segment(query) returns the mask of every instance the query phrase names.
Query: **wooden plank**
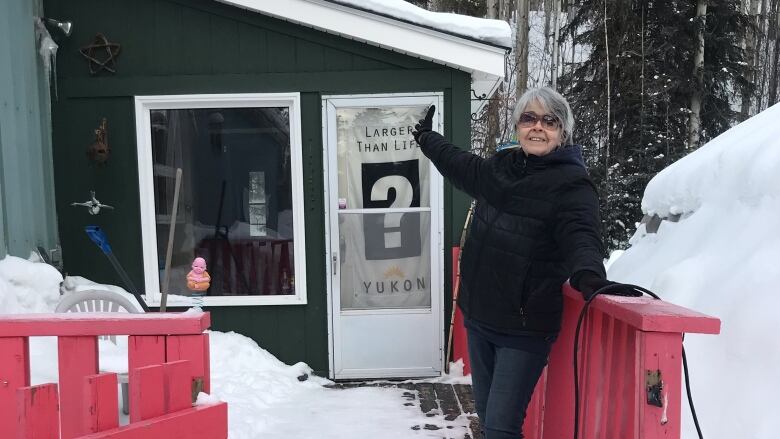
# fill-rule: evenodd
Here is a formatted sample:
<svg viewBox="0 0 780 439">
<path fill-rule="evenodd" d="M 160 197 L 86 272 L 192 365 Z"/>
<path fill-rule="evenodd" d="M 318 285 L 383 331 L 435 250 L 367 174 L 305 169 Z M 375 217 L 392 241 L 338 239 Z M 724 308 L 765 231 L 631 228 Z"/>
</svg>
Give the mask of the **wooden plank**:
<svg viewBox="0 0 780 439">
<path fill-rule="evenodd" d="M 131 95 L 141 90 L 146 94 L 161 94 L 190 93 L 194 90 L 205 90 L 211 93 L 249 93 L 258 91 L 258 84 L 263 84 L 263 92 L 285 92 L 292 89 L 300 92 L 345 91 L 352 93 L 376 93 L 377 83 L 382 83 L 382 92 L 394 92 L 405 93 L 418 90 L 437 90 L 450 85 L 452 75 L 449 71 L 433 69 L 404 71 L 391 69 L 367 72 L 353 71 L 307 72 L 279 72 L 275 70 L 276 62 L 271 62 L 270 73 L 248 73 L 219 75 L 219 81 L 215 83 L 215 76 L 208 74 L 160 76 L 149 75 L 132 77 L 112 77 L 110 83 L 96 82 L 90 78 L 71 78 L 61 83 L 60 99 L 88 97 L 113 97 L 119 95 Z M 106 261 L 107 269 L 112 268 Z M 194 59 L 204 59 L 200 56 Z"/>
<path fill-rule="evenodd" d="M 85 388 L 84 392 L 85 398 L 84 423 L 86 430 L 91 433 L 103 431 L 118 427 L 118 404 L 117 373 L 102 373 L 85 377 Z"/>
<path fill-rule="evenodd" d="M 682 383 L 682 360 L 681 356 L 682 342 L 681 334 L 655 333 L 642 333 L 639 338 L 638 346 L 640 362 L 637 368 L 639 372 L 635 390 L 640 397 L 638 415 L 638 438 L 657 438 L 680 439 L 681 430 L 681 401 L 684 390 Z M 662 387 L 660 393 L 661 407 L 647 403 L 647 372 L 656 372 L 660 370 L 660 376 Z"/>
<path fill-rule="evenodd" d="M 192 385 L 192 374 L 191 370 L 192 366 L 190 360 L 179 360 L 163 364 L 164 380 L 164 404 L 166 413 L 171 413 L 192 407 L 191 387 Z"/>
<path fill-rule="evenodd" d="M 130 373 L 129 389 L 130 393 L 130 422 L 133 423 L 153 418 L 165 414 L 164 399 L 164 371 L 162 365 L 153 365 L 134 369 Z"/>
<path fill-rule="evenodd" d="M 716 318 L 661 300 L 654 299 L 648 296 L 635 298 L 618 296 L 604 295 L 595 299 L 591 306 L 593 309 L 597 309 L 642 331 L 649 332 L 691 333 L 717 334 L 720 332 L 720 320 Z M 567 283 L 564 287 L 564 294 L 583 302 L 582 295 Z"/>
<path fill-rule="evenodd" d="M 58 438 L 60 434 L 59 425 L 59 410 L 57 384 L 50 383 L 35 386 L 21 387 L 16 390 L 17 400 L 18 422 L 19 429 L 17 437 L 21 439 L 43 439 Z"/>
<path fill-rule="evenodd" d="M 228 434 L 227 416 L 227 403 L 222 402 L 217 404 L 199 406 L 143 421 L 135 422 L 121 428 L 84 436 L 78 439 L 100 439 L 104 438 L 121 439 L 173 438 L 180 439 L 226 439 Z"/>
<path fill-rule="evenodd" d="M 156 313 L 135 314 L 117 313 L 62 313 L 40 314 L 17 314 L 0 316 L 0 334 L 7 336 L 82 336 L 105 335 L 147 335 L 170 334 L 200 334 L 210 326 L 210 314 L 206 312 L 201 314 L 185 313 L 168 313 L 164 314 Z"/>
<path fill-rule="evenodd" d="M 80 436 L 89 432 L 83 422 L 84 418 L 82 410 L 86 407 L 84 379 L 88 376 L 98 374 L 98 347 L 97 336 L 80 336 L 78 337 L 58 337 L 58 357 L 61 422 L 61 431 L 62 439 L 68 439 Z"/>
<path fill-rule="evenodd" d="M 458 405 L 456 396 L 453 388 L 451 384 L 433 383 L 434 390 L 441 409 L 442 413 L 447 421 L 454 421 L 460 414 L 460 408 Z"/>
<path fill-rule="evenodd" d="M 166 336 L 128 336 L 128 371 L 147 366 L 161 364 L 166 361 L 165 344 Z M 133 378 L 129 377 L 130 381 Z"/>
<path fill-rule="evenodd" d="M 192 378 L 199 377 L 203 377 L 203 391 L 210 394 L 210 371 L 209 348 L 209 341 L 208 334 L 200 334 L 198 335 L 173 335 L 167 337 L 166 346 L 166 355 L 167 361 L 187 360 L 191 361 L 191 372 Z"/>
<path fill-rule="evenodd" d="M 16 388 L 30 386 L 29 357 L 29 339 L 25 337 L 0 337 L 0 438 L 15 438 L 18 430 L 16 418 L 17 414 L 17 401 Z"/>
<path fill-rule="evenodd" d="M 439 408 L 437 403 L 435 394 L 433 384 L 429 383 L 419 383 L 416 387 L 418 391 L 418 395 L 420 402 L 420 410 L 428 416 L 434 416 L 434 414 L 430 413 L 433 410 Z"/>
</svg>

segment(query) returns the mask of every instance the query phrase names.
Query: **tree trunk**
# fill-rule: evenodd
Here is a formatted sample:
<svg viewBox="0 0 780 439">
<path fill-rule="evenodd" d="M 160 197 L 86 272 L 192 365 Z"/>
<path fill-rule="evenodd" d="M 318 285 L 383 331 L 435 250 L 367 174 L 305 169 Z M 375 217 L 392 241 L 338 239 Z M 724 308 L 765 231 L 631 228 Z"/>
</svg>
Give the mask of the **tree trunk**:
<svg viewBox="0 0 780 439">
<path fill-rule="evenodd" d="M 609 44 L 608 31 L 608 26 L 607 1 L 604 0 L 604 34 L 605 46 L 606 68 L 606 88 L 607 94 L 606 129 L 605 156 L 604 182 L 606 187 L 605 193 L 609 194 L 609 167 L 610 149 L 611 115 L 611 93 L 610 70 Z M 608 209 L 609 203 L 609 198 L 607 195 L 605 203 L 606 208 Z"/>
<path fill-rule="evenodd" d="M 445 12 L 444 9 L 444 1 L 442 0 L 431 0 L 431 10 L 435 12 Z"/>
<path fill-rule="evenodd" d="M 516 55 L 516 98 L 518 98 L 526 91 L 528 80 L 528 53 L 529 49 L 528 45 L 529 23 L 529 0 L 517 0 L 517 16 L 516 45 L 515 49 Z"/>
<path fill-rule="evenodd" d="M 774 105 L 777 101 L 778 87 L 778 65 L 780 65 L 780 29 L 778 29 L 778 24 L 780 21 L 780 15 L 779 0 L 773 0 L 772 14 L 770 20 L 770 29 L 773 29 L 774 33 L 774 48 L 773 50 L 774 62 L 770 64 L 771 73 L 769 83 L 768 98 L 767 107 Z"/>
<path fill-rule="evenodd" d="M 746 77 L 748 83 L 755 85 L 756 55 L 756 39 L 758 32 L 758 11 L 760 0 L 743 0 L 743 10 L 751 17 L 751 21 L 756 25 L 756 29 L 748 32 L 744 38 L 745 59 L 748 64 L 748 70 Z M 756 90 L 751 90 L 751 85 L 746 85 L 742 87 L 741 94 L 742 102 L 740 111 L 742 120 L 746 120 L 750 116 L 752 101 Z"/>
<path fill-rule="evenodd" d="M 499 15 L 499 0 L 487 0 L 486 4 L 487 14 L 486 18 L 491 19 L 498 19 Z"/>
<path fill-rule="evenodd" d="M 560 23 L 561 7 L 561 0 L 553 0 L 555 4 L 553 10 L 554 17 L 553 18 L 553 26 L 554 30 L 553 35 L 553 50 L 551 66 L 551 80 L 552 88 L 557 90 L 558 67 L 560 55 L 559 52 Z"/>
<path fill-rule="evenodd" d="M 690 112 L 688 128 L 688 137 L 687 148 L 694 149 L 699 146 L 701 125 L 701 107 L 703 92 L 704 47 L 704 35 L 706 23 L 707 0 L 697 0 L 696 17 L 696 37 L 697 45 L 694 55 L 694 68 L 693 73 L 696 83 L 691 96 L 690 105 Z"/>
<path fill-rule="evenodd" d="M 500 13 L 501 18 L 505 21 L 510 22 L 512 15 L 514 0 L 501 0 L 501 9 Z"/>
<path fill-rule="evenodd" d="M 761 10 L 759 14 L 759 28 L 758 43 L 756 47 L 756 56 L 754 65 L 758 68 L 768 61 L 769 47 L 767 19 L 769 13 L 768 8 L 769 8 L 767 0 L 762 0 L 761 5 Z M 756 97 L 757 95 L 757 112 L 760 112 L 767 108 L 764 104 L 763 97 L 766 93 L 767 69 L 761 68 L 761 79 L 759 84 L 758 77 L 754 80 L 758 83 Z M 762 52 L 764 53 L 763 59 Z"/>
</svg>

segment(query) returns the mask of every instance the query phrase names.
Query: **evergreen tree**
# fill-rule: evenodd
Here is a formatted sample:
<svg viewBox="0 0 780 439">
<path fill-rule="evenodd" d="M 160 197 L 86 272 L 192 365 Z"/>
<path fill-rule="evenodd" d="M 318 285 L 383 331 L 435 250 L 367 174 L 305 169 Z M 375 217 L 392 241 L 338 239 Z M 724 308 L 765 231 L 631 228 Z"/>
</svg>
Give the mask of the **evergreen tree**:
<svg viewBox="0 0 780 439">
<path fill-rule="evenodd" d="M 697 86 L 693 63 L 698 22 L 695 18 L 696 0 L 673 0 L 661 2 L 648 0 L 588 0 L 581 3 L 562 33 L 562 38 L 568 33 L 575 43 L 590 50 L 590 57 L 566 70 L 560 81 L 561 90 L 571 102 L 577 121 L 576 140 L 585 145 L 586 159 L 601 193 L 605 240 L 609 249 L 625 247 L 641 215 L 640 202 L 647 183 L 657 172 L 691 151 L 686 141 L 691 95 Z M 730 104 L 733 90 L 749 85 L 745 79 L 747 72 L 740 43 L 749 21 L 733 0 L 709 0 L 706 20 L 700 140 L 702 144 L 729 128 L 738 119 Z"/>
</svg>

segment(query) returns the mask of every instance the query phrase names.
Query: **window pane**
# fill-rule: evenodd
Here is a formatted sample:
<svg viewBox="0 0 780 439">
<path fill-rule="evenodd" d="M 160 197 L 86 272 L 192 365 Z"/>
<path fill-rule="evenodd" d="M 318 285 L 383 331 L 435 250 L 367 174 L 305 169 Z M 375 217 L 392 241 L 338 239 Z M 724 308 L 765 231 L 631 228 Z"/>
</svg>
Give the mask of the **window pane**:
<svg viewBox="0 0 780 439">
<path fill-rule="evenodd" d="M 161 288 L 164 288 L 164 268 L 169 232 L 174 222 L 172 216 L 176 169 L 181 167 L 182 175 L 175 226 L 169 281 L 169 294 L 221 296 L 226 295 L 295 295 L 289 110 L 286 106 L 275 108 L 218 108 L 151 111 L 157 246 Z M 211 285 L 203 291 L 194 291 L 202 288 L 187 282 L 198 274 L 191 273 L 193 261 L 197 257 L 205 258 Z"/>
<path fill-rule="evenodd" d="M 431 307 L 430 284 L 430 212 L 408 212 L 404 213 L 370 214 L 342 213 L 338 214 L 341 262 L 340 271 L 341 309 L 426 308 Z"/>
<path fill-rule="evenodd" d="M 412 138 L 411 132 L 415 123 L 424 115 L 427 107 L 349 108 L 339 108 L 336 113 L 337 123 L 339 209 L 430 207 L 429 194 L 429 162 Z"/>
</svg>

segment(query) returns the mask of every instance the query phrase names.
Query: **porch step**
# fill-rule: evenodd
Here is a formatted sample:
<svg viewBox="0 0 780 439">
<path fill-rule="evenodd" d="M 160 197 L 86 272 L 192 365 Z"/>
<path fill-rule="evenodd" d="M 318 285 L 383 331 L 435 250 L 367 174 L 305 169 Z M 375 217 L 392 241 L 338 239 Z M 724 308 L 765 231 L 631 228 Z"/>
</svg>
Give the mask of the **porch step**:
<svg viewBox="0 0 780 439">
<path fill-rule="evenodd" d="M 479 427 L 479 423 L 474 405 L 471 385 L 461 384 L 450 384 L 401 381 L 397 382 L 382 380 L 384 381 L 361 381 L 339 382 L 327 387 L 337 389 L 348 389 L 360 387 L 376 387 L 405 389 L 404 396 L 408 401 L 403 405 L 413 405 L 416 400 L 422 412 L 431 417 L 435 416 L 440 413 L 444 415 L 445 420 L 451 421 L 463 414 L 470 420 L 470 431 L 464 436 L 452 436 L 451 439 L 482 439 Z M 431 424 L 413 425 L 412 430 L 442 430 L 439 426 Z"/>
</svg>

